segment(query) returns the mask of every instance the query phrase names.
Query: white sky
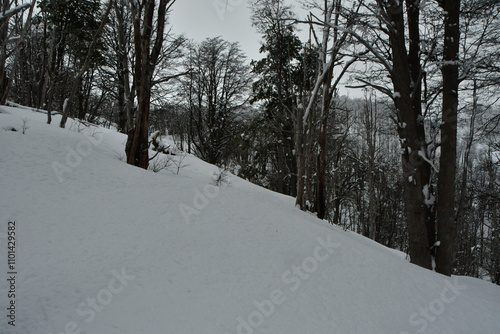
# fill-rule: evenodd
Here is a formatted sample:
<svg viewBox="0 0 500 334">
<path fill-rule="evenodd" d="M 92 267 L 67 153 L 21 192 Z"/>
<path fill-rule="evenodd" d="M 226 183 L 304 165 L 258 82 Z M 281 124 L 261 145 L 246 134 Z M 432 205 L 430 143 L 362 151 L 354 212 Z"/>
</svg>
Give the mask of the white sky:
<svg viewBox="0 0 500 334">
<path fill-rule="evenodd" d="M 227 0 L 227 10 L 226 7 L 226 0 L 177 0 L 172 7 L 172 11 L 169 20 L 172 25 L 173 32 L 178 34 L 184 33 L 187 38 L 200 42 L 210 37 L 222 36 L 223 39 L 232 42 L 239 42 L 242 49 L 249 59 L 260 59 L 263 55 L 259 55 L 260 41 L 260 37 L 251 23 L 251 10 L 249 9 L 248 0 Z"/>
</svg>

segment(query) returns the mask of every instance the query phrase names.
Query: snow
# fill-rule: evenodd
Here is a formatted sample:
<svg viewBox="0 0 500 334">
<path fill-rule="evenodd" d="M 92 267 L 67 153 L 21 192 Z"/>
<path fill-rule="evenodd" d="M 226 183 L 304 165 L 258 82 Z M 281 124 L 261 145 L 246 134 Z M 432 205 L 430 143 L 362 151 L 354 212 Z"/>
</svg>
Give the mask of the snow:
<svg viewBox="0 0 500 334">
<path fill-rule="evenodd" d="M 61 116 L 55 116 L 51 126 L 46 124 L 46 115 L 25 109 L 1 106 L 0 111 L 0 218 L 0 298 L 1 310 L 0 333 L 44 334 L 77 333 L 94 334 L 181 333 L 271 333 L 275 334 L 388 333 L 499 333 L 500 288 L 488 282 L 466 277 L 446 277 L 410 264 L 402 253 L 388 249 L 366 238 L 331 225 L 295 208 L 294 199 L 261 188 L 232 175 L 230 186 L 214 187 L 211 176 L 219 169 L 188 154 L 178 175 L 174 169 L 154 173 L 127 165 L 123 160 L 126 137 L 111 130 L 92 127 L 77 132 L 69 119 L 67 130 L 57 127 Z M 17 255 L 16 327 L 8 325 L 5 317 L 8 300 L 6 292 L 7 221 L 16 221 Z M 60 181 L 53 167 L 54 161 L 68 169 Z M 28 118 L 30 127 L 24 135 L 18 130 L 23 118 Z M 182 209 L 190 208 L 194 213 L 185 221 Z M 16 127 L 18 132 L 3 130 Z"/>
<path fill-rule="evenodd" d="M 426 152 L 424 148 L 422 148 L 418 151 L 418 155 L 432 167 L 436 173 L 439 173 L 439 168 L 426 156 Z"/>
<path fill-rule="evenodd" d="M 63 112 L 67 110 L 68 105 L 69 101 L 69 98 L 66 98 L 63 103 Z"/>
<path fill-rule="evenodd" d="M 435 197 L 431 192 L 428 184 L 427 184 L 423 186 L 422 192 L 424 196 L 424 201 L 427 206 L 433 206 L 435 203 Z M 439 246 L 439 244 L 435 244 L 434 246 Z"/>
</svg>

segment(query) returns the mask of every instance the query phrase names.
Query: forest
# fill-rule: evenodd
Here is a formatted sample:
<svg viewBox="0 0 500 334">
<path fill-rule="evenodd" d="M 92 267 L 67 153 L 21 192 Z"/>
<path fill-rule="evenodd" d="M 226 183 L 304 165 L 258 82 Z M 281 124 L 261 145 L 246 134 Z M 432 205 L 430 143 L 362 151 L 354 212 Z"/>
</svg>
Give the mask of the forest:
<svg viewBox="0 0 500 334">
<path fill-rule="evenodd" d="M 358 233 L 388 247 L 405 252 L 412 263 L 448 276 L 453 274 L 482 278 L 500 286 L 500 3 L 496 0 L 248 0 L 252 13 L 252 27 L 261 38 L 260 59 L 248 59 L 238 42 L 216 36 L 197 42 L 173 33 L 168 18 L 176 15 L 176 0 L 38 0 L 2 0 L 0 19 L 0 104 L 29 106 L 46 113 L 49 125 L 54 114 L 63 115 L 59 127 L 65 128 L 68 117 L 116 129 L 129 137 L 123 148 L 127 164 L 155 171 L 161 170 L 161 156 L 190 153 L 219 168 L 222 173 L 232 173 L 255 184 L 295 198 L 296 206 L 334 224 Z M 177 148 L 166 147 L 157 141 L 160 135 L 172 137 Z M 297 7 L 309 14 L 303 17 L 296 14 Z M 358 97 L 339 94 L 340 88 Z"/>
</svg>

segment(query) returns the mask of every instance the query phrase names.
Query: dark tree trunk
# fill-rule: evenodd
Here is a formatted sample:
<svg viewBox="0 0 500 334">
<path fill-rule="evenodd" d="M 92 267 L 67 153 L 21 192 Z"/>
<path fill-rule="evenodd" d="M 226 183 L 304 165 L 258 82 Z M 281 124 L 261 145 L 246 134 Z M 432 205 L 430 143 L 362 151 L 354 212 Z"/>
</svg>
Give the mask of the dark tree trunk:
<svg viewBox="0 0 500 334">
<path fill-rule="evenodd" d="M 5 104 L 7 98 L 9 87 L 9 79 L 5 68 L 7 57 L 7 44 L 9 24 L 9 17 L 3 16 L 0 19 L 0 75 L 0 103 L 1 105 Z M 3 0 L 2 3 L 1 13 L 5 13 L 10 7 L 10 0 Z"/>
<path fill-rule="evenodd" d="M 398 115 L 399 127 L 399 132 L 404 152 L 402 156 L 405 208 L 408 226 L 409 244 L 409 250 L 411 262 L 425 268 L 432 269 L 430 252 L 431 238 L 434 233 L 434 227 L 430 230 L 429 210 L 424 205 L 423 187 L 429 183 L 430 173 L 430 165 L 420 157 L 419 152 L 426 154 L 425 129 L 421 120 L 422 116 L 420 101 L 420 62 L 418 46 L 419 42 L 419 2 L 408 1 L 408 27 L 412 42 L 410 42 L 410 53 L 406 49 L 404 16 L 402 3 L 394 3 L 389 15 L 389 19 L 392 24 L 389 34 L 392 48 L 393 66 L 391 76 L 395 92 L 394 100 Z"/>
<path fill-rule="evenodd" d="M 126 150 L 127 156 L 127 162 L 132 165 L 146 169 L 148 168 L 149 160 L 148 123 L 149 125 L 150 91 L 147 87 L 141 86 L 137 93 L 139 101 L 136 119 L 135 128 L 129 132 L 128 137 Z"/>
<path fill-rule="evenodd" d="M 420 1 L 406 0 L 408 20 L 409 30 L 409 65 L 411 76 L 410 88 L 412 89 L 412 107 L 417 125 L 419 129 L 418 134 L 421 148 L 424 154 L 427 155 L 427 145 L 425 137 L 425 130 L 423 122 L 419 122 L 419 118 L 423 118 L 421 110 L 422 82 L 422 70 L 420 62 L 421 49 L 420 46 Z M 433 204 L 425 204 L 426 225 L 429 251 L 434 244 L 436 239 L 435 226 L 435 209 Z M 433 191 L 431 183 L 432 167 L 426 162 L 421 161 L 424 165 L 420 170 L 423 185 L 427 187 L 429 194 Z"/>
<path fill-rule="evenodd" d="M 83 120 L 85 120 L 86 111 L 85 104 L 85 91 L 83 83 L 83 78 L 79 78 L 79 81 L 75 83 L 78 86 L 76 95 L 77 99 L 78 107 L 78 119 Z"/>
<path fill-rule="evenodd" d="M 294 128 L 295 126 L 295 146 L 297 165 L 297 188 L 296 193 L 297 193 L 295 206 L 296 205 L 303 211 L 305 207 L 304 199 L 305 183 L 305 174 L 306 172 L 305 167 L 304 144 L 304 135 L 302 117 L 303 117 L 302 108 L 296 108 L 295 113 Z"/>
<path fill-rule="evenodd" d="M 124 81 L 122 77 L 123 70 L 119 64 L 118 69 L 118 124 L 118 130 L 123 133 L 126 133 L 128 129 L 127 128 L 127 115 L 126 102 L 124 85 Z"/>
<path fill-rule="evenodd" d="M 157 22 L 154 28 L 153 20 L 155 17 L 155 0 L 143 0 L 140 2 L 131 2 L 133 20 L 135 55 L 135 76 L 134 81 L 138 104 L 135 126 L 129 133 L 126 147 L 127 163 L 147 170 L 149 163 L 149 147 L 148 137 L 150 104 L 153 73 L 162 49 L 164 38 L 164 29 L 166 18 L 167 6 L 176 0 L 160 0 L 158 6 L 156 20 Z M 156 27 L 156 39 L 152 41 L 153 31 Z M 150 53 L 151 42 L 154 43 Z"/>
<path fill-rule="evenodd" d="M 318 161 L 317 166 L 318 170 L 317 171 L 318 178 L 317 183 L 316 202 L 317 216 L 320 219 L 324 219 L 326 214 L 326 180 L 327 150 L 328 141 L 327 124 L 327 117 L 324 118 L 326 119 L 322 122 L 320 131 L 319 132 L 319 154 L 317 160 Z M 328 109 L 324 111 L 328 114 Z"/>
<path fill-rule="evenodd" d="M 440 166 L 438 184 L 438 202 L 437 219 L 438 223 L 437 236 L 440 245 L 437 249 L 436 256 L 436 271 L 449 276 L 453 273 L 453 264 L 455 259 L 457 230 L 455 215 L 455 187 L 457 148 L 457 118 L 458 96 L 458 68 L 460 33 L 459 19 L 460 13 L 460 0 L 441 0 L 440 4 L 445 12 L 444 24 L 445 28 L 443 62 L 442 72 L 443 80 L 443 93 L 441 139 L 441 147 Z"/>
<path fill-rule="evenodd" d="M 365 102 L 364 111 L 366 141 L 368 152 L 368 168 L 367 172 L 368 184 L 368 216 L 369 236 L 372 240 L 376 240 L 377 236 L 377 226 L 376 222 L 377 206 L 375 192 L 375 171 L 376 147 L 377 143 L 376 139 L 377 131 L 376 101 L 374 101 L 370 98 L 366 98 Z"/>
<path fill-rule="evenodd" d="M 51 124 L 52 120 L 52 107 L 54 99 L 56 84 L 55 79 L 58 75 L 59 70 L 57 58 L 58 53 L 56 49 L 57 40 L 56 29 L 55 26 L 51 33 L 51 41 L 49 55 L 48 59 L 47 76 L 45 79 L 44 84 L 46 83 L 48 85 L 43 87 L 41 100 L 47 110 L 47 124 Z"/>
</svg>

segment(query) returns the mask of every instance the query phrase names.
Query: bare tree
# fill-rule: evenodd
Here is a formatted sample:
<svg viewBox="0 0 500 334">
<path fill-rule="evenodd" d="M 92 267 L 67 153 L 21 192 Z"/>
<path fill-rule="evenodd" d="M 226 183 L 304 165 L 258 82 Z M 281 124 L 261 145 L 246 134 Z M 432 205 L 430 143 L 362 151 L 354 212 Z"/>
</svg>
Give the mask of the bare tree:
<svg viewBox="0 0 500 334">
<path fill-rule="evenodd" d="M 319 154 L 317 162 L 317 175 L 316 198 L 315 209 L 319 218 L 321 219 L 325 218 L 326 210 L 326 186 L 328 138 L 328 131 L 329 117 L 335 118 L 335 108 L 332 104 L 334 95 L 342 78 L 349 68 L 357 59 L 356 55 L 348 57 L 342 52 L 351 37 L 348 32 L 342 31 L 338 28 L 341 24 L 346 29 L 351 28 L 355 20 L 359 6 L 354 5 L 353 10 L 345 10 L 342 0 L 336 0 L 332 1 L 325 1 L 322 10 L 323 16 L 323 20 L 317 20 L 321 22 L 322 30 L 322 39 L 318 43 L 318 59 L 320 63 L 320 69 L 303 118 L 304 127 L 306 126 L 308 117 L 316 103 L 318 97 L 322 100 L 319 102 L 320 108 L 317 116 L 318 124 L 318 130 L 317 128 Z M 342 68 L 339 73 L 335 76 L 333 70 L 342 63 Z M 301 205 L 299 201 L 303 197 L 300 193 L 296 204 Z M 312 18 L 308 23 L 313 27 Z M 299 187 L 298 192 L 303 191 L 303 187 Z M 304 162 L 299 162 L 300 166 Z M 299 180 L 302 176 L 303 175 L 299 175 Z"/>
<path fill-rule="evenodd" d="M 118 130 L 126 134 L 133 126 L 133 104 L 135 96 L 133 88 L 130 83 L 131 65 L 132 37 L 132 28 L 130 20 L 131 16 L 129 7 L 126 0 L 116 0 L 114 6 L 114 10 L 111 19 L 110 29 L 107 33 L 107 41 L 113 54 L 109 55 L 112 65 L 111 73 L 107 74 L 113 80 L 118 108 Z"/>
<path fill-rule="evenodd" d="M 130 2 L 132 15 L 134 36 L 135 59 L 134 83 L 138 104 L 135 125 L 129 132 L 126 146 L 127 162 L 132 165 L 147 169 L 149 162 L 149 148 L 148 135 L 150 106 L 154 72 L 159 60 L 164 43 L 166 18 L 168 11 L 175 2 L 175 0 L 141 0 Z"/>
<path fill-rule="evenodd" d="M 217 37 L 208 39 L 200 44 L 191 46 L 190 55 L 186 61 L 186 71 L 190 71 L 189 75 L 183 81 L 182 89 L 189 105 L 191 130 L 192 143 L 198 156 L 211 164 L 220 164 L 229 154 L 228 150 L 238 131 L 237 122 L 250 95 L 251 80 L 250 67 L 246 62 L 246 58 L 237 44 L 228 42 Z"/>
<path fill-rule="evenodd" d="M 402 148 L 402 164 L 404 176 L 404 195 L 409 237 L 409 252 L 412 263 L 431 270 L 432 266 L 431 249 L 441 244 L 441 248 L 436 254 L 437 270 L 447 275 L 451 274 L 454 250 L 455 226 L 454 204 L 455 188 L 454 183 L 456 171 L 456 120 L 458 100 L 458 61 L 460 1 L 438 1 L 441 7 L 444 26 L 443 59 L 439 61 L 443 79 L 442 89 L 437 91 L 442 93 L 443 104 L 441 114 L 441 171 L 436 167 L 429 157 L 432 149 L 426 135 L 425 116 L 422 110 L 422 79 L 425 75 L 422 66 L 423 57 L 420 14 L 424 7 L 421 1 L 376 0 L 375 3 L 363 3 L 366 21 L 359 25 L 365 30 L 361 35 L 353 29 L 338 26 L 331 22 L 323 22 L 353 36 L 370 53 L 366 59 L 373 62 L 388 75 L 392 88 L 378 78 L 359 78 L 363 85 L 372 87 L 388 95 L 394 102 L 396 110 L 396 120 Z M 437 178 L 440 205 L 436 206 L 432 180 L 434 174 L 439 174 Z M 435 217 L 436 210 L 439 216 L 437 224 Z"/>
</svg>

